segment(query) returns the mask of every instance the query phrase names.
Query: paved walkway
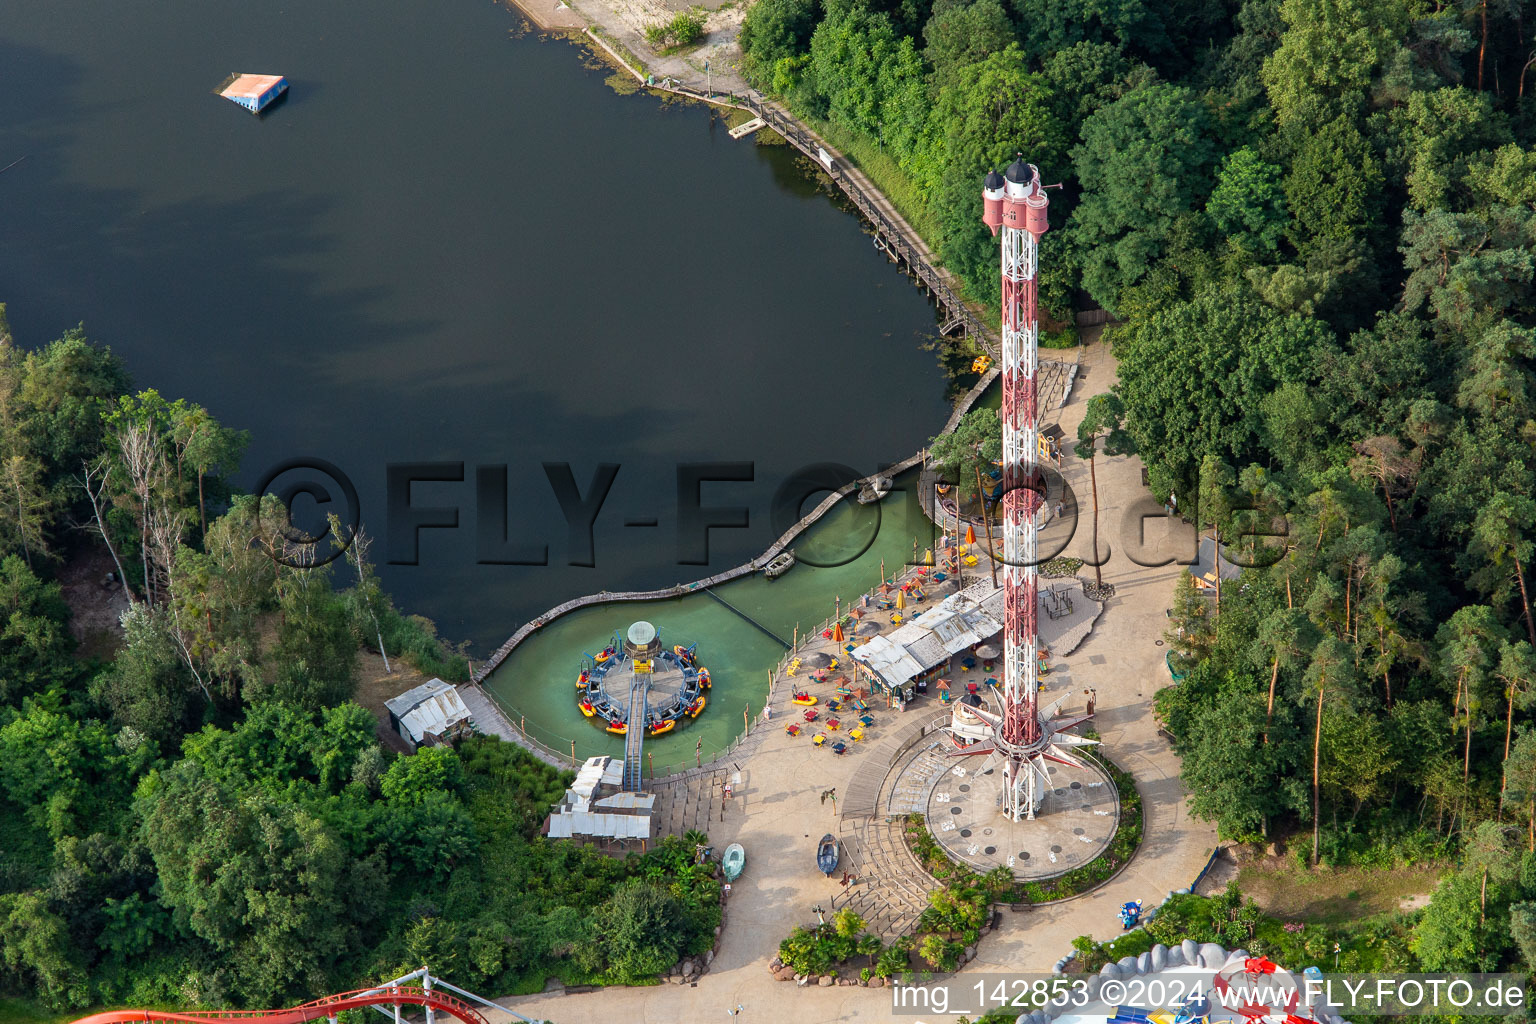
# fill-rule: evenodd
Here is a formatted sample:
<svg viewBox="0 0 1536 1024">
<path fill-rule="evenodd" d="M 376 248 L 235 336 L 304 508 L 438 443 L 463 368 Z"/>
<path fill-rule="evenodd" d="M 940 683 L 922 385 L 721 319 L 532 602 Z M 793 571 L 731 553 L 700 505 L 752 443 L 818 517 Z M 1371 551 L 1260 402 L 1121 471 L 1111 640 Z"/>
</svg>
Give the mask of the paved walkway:
<svg viewBox="0 0 1536 1024">
<path fill-rule="evenodd" d="M 890 1020 L 889 990 L 856 987 L 811 988 L 773 981 L 765 969 L 779 942 L 796 925 L 814 921 L 811 907 L 848 897 L 815 869 L 815 843 L 826 831 L 843 834 L 836 805 L 821 800 L 821 792 L 836 787 L 845 794 L 859 768 L 896 733 L 911 727 L 893 711 L 877 710 L 870 743 L 854 744 L 847 756 L 812 747 L 806 733 L 791 738 L 780 728 L 755 731 L 756 746 L 737 751 L 731 771 L 740 771 L 740 782 L 723 808 L 723 820 L 714 820 L 708 831 L 715 846 L 740 841 L 748 853 L 747 866 L 724 912 L 726 924 L 711 971 L 694 985 L 615 989 L 567 996 L 558 992 L 501 1001 L 526 1016 L 555 1020 L 557 1024 L 648 1024 L 724 1020 L 727 1010 L 741 1004 L 741 1021 L 795 1020 L 798 1023 Z M 1131 899 L 1159 900 L 1167 891 L 1191 884 L 1215 845 L 1214 827 L 1191 820 L 1178 776 L 1179 762 L 1158 734 L 1151 712 L 1152 693 L 1167 682 L 1158 645 L 1181 567 L 1141 568 L 1122 554 L 1119 522 L 1138 499 L 1145 500 L 1137 458 L 1100 459 L 1101 532 L 1111 550 L 1103 579 L 1118 590 L 1083 646 L 1053 671 L 1052 680 L 1069 677 L 1079 692 L 1084 686 L 1097 689 L 1097 724 L 1106 754 L 1136 776 L 1148 816 L 1146 840 L 1126 871 L 1095 894 L 1052 908 L 1003 915 L 1001 927 L 980 944 L 978 957 L 963 972 L 1044 971 L 1084 932 L 1106 940 L 1121 930 L 1114 913 L 1119 904 Z M 1102 391 L 1114 383 L 1114 362 L 1102 343 L 1084 353 L 1085 383 L 1079 385 L 1057 420 L 1070 438 L 1080 422 L 1086 395 Z M 1093 499 L 1087 494 L 1088 465 L 1069 456 L 1062 469 L 1068 483 L 1082 494 L 1083 524 L 1074 532 L 1065 553 L 1080 557 L 1088 552 Z M 891 837 L 868 835 L 884 817 L 867 818 L 862 837 L 878 854 L 855 847 L 853 855 L 871 863 L 896 864 L 902 850 L 884 848 Z M 1146 551 L 1169 558 L 1187 541 L 1148 521 Z M 799 719 L 786 685 L 776 686 L 771 715 L 775 723 Z M 917 703 L 906 716 L 932 718 L 932 702 Z M 909 901 L 893 900 L 890 917 L 905 913 Z M 722 814 L 719 802 L 709 805 L 716 819 Z"/>
</svg>

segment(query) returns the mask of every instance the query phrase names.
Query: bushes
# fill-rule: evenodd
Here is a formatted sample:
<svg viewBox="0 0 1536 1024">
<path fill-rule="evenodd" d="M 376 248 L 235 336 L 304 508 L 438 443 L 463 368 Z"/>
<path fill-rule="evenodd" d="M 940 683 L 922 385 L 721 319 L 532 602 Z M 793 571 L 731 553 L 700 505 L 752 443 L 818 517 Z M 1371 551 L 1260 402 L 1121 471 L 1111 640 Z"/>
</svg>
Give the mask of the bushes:
<svg viewBox="0 0 1536 1024">
<path fill-rule="evenodd" d="M 1263 913 L 1251 899 L 1245 899 L 1234 883 L 1223 893 L 1209 898 L 1186 893 L 1172 896 L 1140 932 L 1147 949 L 1155 942 L 1173 947 L 1185 938 L 1201 943 L 1214 941 L 1229 949 L 1243 947 L 1254 955 L 1266 956 L 1296 973 L 1311 965 L 1331 965 L 1335 942 L 1343 948 L 1339 966 L 1343 971 L 1400 973 L 1422 969 L 1409 949 L 1410 917 L 1397 914 L 1352 923 L 1336 928 L 1301 922 L 1287 923 Z M 1085 935 L 1073 941 L 1087 970 L 1093 971 L 1107 959 L 1116 959 L 1134 950 L 1111 943 L 1101 947 Z M 1116 942 L 1128 942 L 1136 931 Z"/>
<path fill-rule="evenodd" d="M 881 944 L 879 938 L 864 932 L 865 921 L 847 907 L 835 913 L 830 921 L 813 929 L 798 927 L 779 946 L 779 956 L 782 962 L 800 974 L 817 975 L 832 972 L 856 956 L 868 957 L 869 966 L 863 967 L 859 973 L 866 981 L 871 975 L 885 977 L 906 967 L 907 962 L 905 948 L 898 955 Z"/>
<path fill-rule="evenodd" d="M 436 626 L 428 619 L 419 615 L 402 616 L 391 607 L 382 618 L 381 626 L 386 650 L 392 655 L 401 659 L 425 676 L 437 677 L 449 682 L 466 682 L 470 677 L 468 661 L 462 654 L 447 649 L 436 633 Z"/>
<path fill-rule="evenodd" d="M 705 34 L 705 23 L 702 17 L 692 12 L 684 11 L 676 14 L 669 22 L 653 24 L 645 27 L 644 33 L 648 43 L 657 51 L 689 46 L 701 40 Z"/>
</svg>

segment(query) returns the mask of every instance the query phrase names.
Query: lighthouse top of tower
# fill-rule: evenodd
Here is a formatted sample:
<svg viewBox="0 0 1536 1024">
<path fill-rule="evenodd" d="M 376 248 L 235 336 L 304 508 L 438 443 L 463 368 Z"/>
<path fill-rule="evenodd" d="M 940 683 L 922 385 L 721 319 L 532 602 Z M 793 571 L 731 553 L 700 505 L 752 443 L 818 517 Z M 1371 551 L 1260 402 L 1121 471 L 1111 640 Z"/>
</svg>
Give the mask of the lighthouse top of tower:
<svg viewBox="0 0 1536 1024">
<path fill-rule="evenodd" d="M 994 169 L 988 172 L 984 181 L 984 189 L 991 191 L 1001 190 L 1004 185 L 1004 177 Z"/>
<path fill-rule="evenodd" d="M 1040 191 L 1038 168 L 1019 159 L 1008 167 L 1005 173 L 1006 185 L 1005 194 L 1007 199 L 1017 202 L 1037 195 Z"/>
</svg>

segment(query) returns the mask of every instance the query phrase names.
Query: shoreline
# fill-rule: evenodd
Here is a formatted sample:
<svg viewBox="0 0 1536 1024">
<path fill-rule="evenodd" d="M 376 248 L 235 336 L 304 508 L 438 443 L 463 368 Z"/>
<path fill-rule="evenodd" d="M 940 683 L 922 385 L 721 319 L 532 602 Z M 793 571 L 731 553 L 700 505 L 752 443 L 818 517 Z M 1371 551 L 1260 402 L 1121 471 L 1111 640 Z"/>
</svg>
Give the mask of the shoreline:
<svg viewBox="0 0 1536 1024">
<path fill-rule="evenodd" d="M 535 29 L 543 33 L 568 35 L 579 32 L 587 26 L 587 21 L 573 8 L 559 0 L 505 0 L 508 6 L 524 16 Z"/>
</svg>

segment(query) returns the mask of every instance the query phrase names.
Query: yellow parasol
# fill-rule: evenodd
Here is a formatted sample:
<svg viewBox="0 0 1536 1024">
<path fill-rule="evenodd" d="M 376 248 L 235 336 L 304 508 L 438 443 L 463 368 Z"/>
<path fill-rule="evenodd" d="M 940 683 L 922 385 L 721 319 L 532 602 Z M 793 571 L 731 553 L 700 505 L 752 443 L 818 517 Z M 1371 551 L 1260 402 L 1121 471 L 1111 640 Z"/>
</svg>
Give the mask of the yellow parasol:
<svg viewBox="0 0 1536 1024">
<path fill-rule="evenodd" d="M 905 610 L 905 592 L 898 589 L 896 599 L 896 608 L 899 610 Z"/>
</svg>

